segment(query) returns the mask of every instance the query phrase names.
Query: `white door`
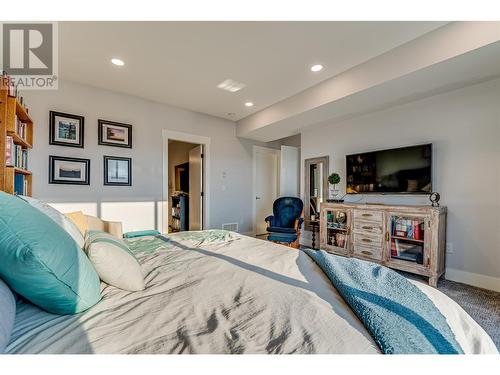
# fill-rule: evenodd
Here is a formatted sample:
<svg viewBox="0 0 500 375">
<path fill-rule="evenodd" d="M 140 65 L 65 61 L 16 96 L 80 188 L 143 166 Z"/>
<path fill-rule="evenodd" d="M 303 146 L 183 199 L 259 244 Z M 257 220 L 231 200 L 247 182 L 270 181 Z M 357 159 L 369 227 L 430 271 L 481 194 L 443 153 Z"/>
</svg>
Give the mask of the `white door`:
<svg viewBox="0 0 500 375">
<path fill-rule="evenodd" d="M 281 146 L 280 189 L 280 196 L 299 197 L 300 183 L 300 147 L 285 146 Z"/>
<path fill-rule="evenodd" d="M 254 150 L 254 155 L 255 183 L 254 187 L 255 195 L 255 220 L 254 227 L 257 235 L 266 233 L 266 223 L 264 220 L 267 216 L 272 214 L 272 209 L 273 203 L 278 196 L 278 192 L 279 150 L 260 148 L 255 147 Z"/>
<path fill-rule="evenodd" d="M 202 147 L 201 145 L 194 148 L 189 151 L 189 230 L 202 230 L 202 212 L 203 200 L 202 196 L 203 188 L 202 189 L 203 181 L 203 172 Z"/>
</svg>

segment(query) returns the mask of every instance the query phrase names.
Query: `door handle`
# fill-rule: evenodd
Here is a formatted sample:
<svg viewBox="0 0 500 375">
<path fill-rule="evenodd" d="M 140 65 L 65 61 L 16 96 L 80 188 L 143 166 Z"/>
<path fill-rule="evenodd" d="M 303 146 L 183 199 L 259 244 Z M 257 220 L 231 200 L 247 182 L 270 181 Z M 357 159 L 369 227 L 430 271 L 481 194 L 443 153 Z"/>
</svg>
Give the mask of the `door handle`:
<svg viewBox="0 0 500 375">
<path fill-rule="evenodd" d="M 260 197 L 255 197 L 256 200 L 260 200 L 262 198 Z"/>
</svg>

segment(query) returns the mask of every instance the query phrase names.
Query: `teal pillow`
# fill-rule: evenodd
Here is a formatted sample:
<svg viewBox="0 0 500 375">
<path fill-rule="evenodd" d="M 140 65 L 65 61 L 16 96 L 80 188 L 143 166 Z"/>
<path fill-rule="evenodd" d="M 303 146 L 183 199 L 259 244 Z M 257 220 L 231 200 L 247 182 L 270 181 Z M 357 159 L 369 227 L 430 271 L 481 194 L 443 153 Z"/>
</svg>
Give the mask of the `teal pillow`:
<svg viewBox="0 0 500 375">
<path fill-rule="evenodd" d="M 69 314 L 81 312 L 96 304 L 100 299 L 100 283 L 98 275 L 85 254 L 69 234 L 50 218 L 18 197 L 0 192 L 0 276 L 12 289 L 34 304 L 49 312 L 59 314 Z"/>
</svg>

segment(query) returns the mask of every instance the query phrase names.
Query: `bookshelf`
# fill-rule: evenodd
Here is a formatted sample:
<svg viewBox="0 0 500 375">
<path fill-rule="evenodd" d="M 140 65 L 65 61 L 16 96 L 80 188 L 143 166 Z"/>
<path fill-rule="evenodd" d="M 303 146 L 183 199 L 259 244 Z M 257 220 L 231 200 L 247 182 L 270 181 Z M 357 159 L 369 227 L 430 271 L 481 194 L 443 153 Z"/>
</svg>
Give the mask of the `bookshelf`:
<svg viewBox="0 0 500 375">
<path fill-rule="evenodd" d="M 377 205 L 346 203 L 323 203 L 321 211 L 320 234 L 320 249 L 339 255 L 354 257 L 381 264 L 391 268 L 428 277 L 430 285 L 436 287 L 438 278 L 445 272 L 446 207 L 390 205 Z"/>
<path fill-rule="evenodd" d="M 29 169 L 28 156 L 33 144 L 33 122 L 27 110 L 15 93 L 11 86 L 9 77 L 2 75 L 0 83 L 0 190 L 4 191 L 10 194 L 20 194 L 30 196 L 32 195 L 32 174 Z"/>
<path fill-rule="evenodd" d="M 189 202 L 188 195 L 184 193 L 180 193 L 182 194 L 175 195 L 171 197 L 172 203 L 172 223 L 171 228 L 172 232 L 186 231 L 189 230 L 189 220 L 188 222 L 189 211 L 188 206 Z"/>
</svg>

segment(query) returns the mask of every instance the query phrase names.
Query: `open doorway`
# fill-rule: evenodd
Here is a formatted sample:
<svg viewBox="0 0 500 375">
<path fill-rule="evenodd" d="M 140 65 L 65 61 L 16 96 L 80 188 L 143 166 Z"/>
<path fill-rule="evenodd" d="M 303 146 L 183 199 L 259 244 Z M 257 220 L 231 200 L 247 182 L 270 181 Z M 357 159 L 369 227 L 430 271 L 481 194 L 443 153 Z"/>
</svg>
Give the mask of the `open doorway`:
<svg viewBox="0 0 500 375">
<path fill-rule="evenodd" d="M 193 230 L 200 230 L 204 228 L 204 204 L 203 200 L 204 172 L 204 144 L 194 143 L 169 139 L 168 142 L 168 163 L 167 167 L 168 171 L 168 190 L 167 194 L 168 200 L 168 233 L 175 232 Z"/>
</svg>

